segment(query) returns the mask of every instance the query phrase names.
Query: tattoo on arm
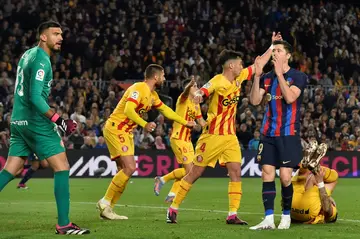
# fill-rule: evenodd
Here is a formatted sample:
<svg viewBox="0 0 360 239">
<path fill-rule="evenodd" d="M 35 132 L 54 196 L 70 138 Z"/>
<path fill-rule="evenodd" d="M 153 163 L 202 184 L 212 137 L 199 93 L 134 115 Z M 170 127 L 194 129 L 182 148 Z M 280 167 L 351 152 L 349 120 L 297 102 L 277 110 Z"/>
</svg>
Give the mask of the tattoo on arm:
<svg viewBox="0 0 360 239">
<path fill-rule="evenodd" d="M 322 210 L 328 215 L 332 215 L 332 206 L 330 198 L 327 194 L 325 187 L 321 188 L 319 188 L 319 192 L 322 206 Z"/>
</svg>

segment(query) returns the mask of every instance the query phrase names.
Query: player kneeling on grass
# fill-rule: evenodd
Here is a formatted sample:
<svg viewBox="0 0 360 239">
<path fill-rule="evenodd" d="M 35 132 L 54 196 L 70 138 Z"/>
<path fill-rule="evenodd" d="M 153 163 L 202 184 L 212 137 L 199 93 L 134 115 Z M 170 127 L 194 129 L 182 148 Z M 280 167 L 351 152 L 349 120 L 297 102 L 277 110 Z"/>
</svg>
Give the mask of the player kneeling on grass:
<svg viewBox="0 0 360 239">
<path fill-rule="evenodd" d="M 34 173 L 39 169 L 44 169 L 48 167 L 49 165 L 47 161 L 45 160 L 40 161 L 37 156 L 33 153 L 31 153 L 28 158 L 28 161 L 30 161 L 30 164 L 24 166 L 25 170 L 26 168 L 28 169 L 24 176 L 21 180 L 17 186 L 18 189 L 28 189 L 27 185 L 26 187 L 26 182 L 31 179 Z M 23 169 L 22 168 L 18 174 L 22 172 Z"/>
<path fill-rule="evenodd" d="M 338 178 L 338 174 L 335 170 L 318 165 L 321 159 L 325 154 L 327 149 L 327 144 L 320 144 L 318 147 L 316 141 L 311 143 L 309 147 L 305 150 L 304 157 L 301 164 L 301 168 L 296 173 L 292 179 L 293 186 L 294 188 L 291 212 L 291 218 L 293 223 L 317 224 L 326 223 L 331 223 L 336 222 L 338 214 L 335 202 L 331 196 L 337 183 Z"/>
<path fill-rule="evenodd" d="M 114 220 L 129 219 L 125 216 L 117 215 L 113 210 L 114 206 L 124 192 L 129 179 L 136 169 L 136 164 L 134 158 L 134 141 L 132 131 L 139 125 L 149 132 L 151 132 L 157 127 L 154 122 L 147 122 L 140 117 L 153 107 L 157 108 L 164 116 L 181 124 L 190 128 L 194 126 L 195 122 L 186 120 L 178 115 L 161 101 L 155 90 L 157 87 L 161 87 L 165 79 L 164 74 L 164 70 L 160 65 L 152 64 L 145 69 L 145 82 L 136 83 L 127 89 L 116 108 L 107 121 L 104 127 L 103 132 L 110 154 L 112 160 L 116 160 L 119 171 L 113 178 L 108 188 L 104 197 L 98 201 L 97 208 L 100 212 L 100 217 L 104 219 Z"/>
<path fill-rule="evenodd" d="M 180 184 L 180 180 L 188 173 L 193 165 L 194 152 L 194 148 L 191 139 L 191 129 L 188 128 L 174 121 L 172 134 L 170 140 L 170 144 L 173 151 L 176 157 L 177 162 L 183 166 L 182 168 L 178 168 L 167 174 L 162 177 L 156 177 L 155 180 L 154 191 L 156 196 L 159 196 L 162 186 L 167 182 L 171 180 L 176 179 L 175 180 L 171 189 L 165 200 L 167 202 L 172 202 L 175 195 L 178 190 Z M 195 101 L 195 94 L 198 89 L 197 85 L 195 81 L 192 76 L 191 81 L 187 84 L 183 93 L 179 97 L 176 104 L 176 113 L 183 117 L 187 120 L 196 120 L 200 131 L 203 126 L 204 127 L 206 123 L 202 117 L 199 103 Z"/>
</svg>

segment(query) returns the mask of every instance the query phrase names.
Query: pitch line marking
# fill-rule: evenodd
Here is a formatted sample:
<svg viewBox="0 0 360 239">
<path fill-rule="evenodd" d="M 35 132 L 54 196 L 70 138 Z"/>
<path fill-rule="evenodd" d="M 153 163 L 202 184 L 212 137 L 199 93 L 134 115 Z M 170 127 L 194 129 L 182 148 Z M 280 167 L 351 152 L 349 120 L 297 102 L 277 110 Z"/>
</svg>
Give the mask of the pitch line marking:
<svg viewBox="0 0 360 239">
<path fill-rule="evenodd" d="M 116 207 L 124 207 L 137 208 L 158 209 L 168 209 L 168 207 L 160 206 L 140 205 L 132 205 L 128 204 L 128 205 L 121 204 L 117 204 Z M 222 213 L 227 214 L 228 212 L 229 211 L 219 210 L 204 209 L 190 208 L 181 208 L 178 210 L 183 211 L 188 211 L 203 212 L 218 213 Z M 23 202 L 0 202 L 0 205 L 11 204 L 55 204 L 55 202 L 33 202 L 25 201 Z M 85 202 L 73 201 L 69 203 L 72 204 L 92 205 L 96 205 L 96 202 Z M 250 212 L 239 211 L 240 216 L 241 214 L 254 215 L 264 215 L 264 213 Z M 356 223 L 360 223 L 360 220 L 354 219 L 343 219 L 339 218 L 338 221 L 352 222 Z M 279 214 L 273 214 L 276 216 L 282 216 Z"/>
</svg>

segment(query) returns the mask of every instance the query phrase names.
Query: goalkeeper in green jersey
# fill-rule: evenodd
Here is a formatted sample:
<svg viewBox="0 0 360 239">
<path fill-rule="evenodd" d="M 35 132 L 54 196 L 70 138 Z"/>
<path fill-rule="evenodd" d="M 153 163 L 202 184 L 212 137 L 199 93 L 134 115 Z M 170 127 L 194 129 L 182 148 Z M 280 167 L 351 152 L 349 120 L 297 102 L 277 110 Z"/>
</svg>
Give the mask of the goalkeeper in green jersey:
<svg viewBox="0 0 360 239">
<path fill-rule="evenodd" d="M 54 188 L 57 207 L 58 218 L 58 222 L 56 226 L 56 234 L 73 235 L 78 235 L 91 233 L 88 229 L 83 229 L 69 221 L 69 209 L 70 205 L 69 190 L 69 165 L 65 151 L 64 145 L 58 132 L 58 128 L 67 135 L 69 135 L 76 130 L 77 125 L 75 121 L 62 119 L 55 111 L 50 108 L 47 102 L 48 97 L 51 87 L 51 82 L 53 78 L 50 56 L 60 51 L 63 38 L 60 24 L 51 21 L 40 24 L 38 30 L 39 42 L 38 46 L 31 48 L 24 53 L 18 63 L 14 95 L 14 102 L 10 125 L 10 129 L 11 133 L 9 154 L 5 167 L 0 173 L 0 191 L 13 179 L 16 174 L 23 166 L 25 161 L 30 153 L 34 153 L 38 156 L 39 160 L 47 160 L 50 166 L 54 171 Z"/>
</svg>

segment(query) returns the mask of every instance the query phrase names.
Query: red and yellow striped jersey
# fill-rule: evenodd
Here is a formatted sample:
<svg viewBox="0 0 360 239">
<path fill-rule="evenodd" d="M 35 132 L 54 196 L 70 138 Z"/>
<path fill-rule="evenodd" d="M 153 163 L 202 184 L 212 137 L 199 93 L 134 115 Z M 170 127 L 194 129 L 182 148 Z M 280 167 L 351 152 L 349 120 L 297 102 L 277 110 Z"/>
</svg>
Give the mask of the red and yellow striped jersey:
<svg viewBox="0 0 360 239">
<path fill-rule="evenodd" d="M 228 80 L 221 74 L 215 76 L 206 84 L 200 89 L 204 93 L 206 97 L 210 96 L 209 100 L 209 104 L 207 116 L 207 125 L 205 128 L 204 133 L 219 135 L 235 135 L 236 132 L 235 127 L 236 114 L 237 106 L 240 96 L 241 87 L 241 83 L 245 80 L 250 80 L 252 75 L 252 69 L 253 68 L 249 67 L 242 70 L 239 76 L 232 83 Z"/>
<path fill-rule="evenodd" d="M 202 117 L 199 104 L 196 104 L 189 99 L 188 97 L 184 97 L 182 93 L 178 98 L 177 100 L 176 107 L 176 113 L 188 121 L 192 121 Z M 174 121 L 173 125 L 173 129 L 171 137 L 172 138 L 183 140 L 187 142 L 191 141 L 191 129 L 188 128 Z"/>
<path fill-rule="evenodd" d="M 131 101 L 137 104 L 136 112 L 141 118 L 144 113 L 148 112 L 153 106 L 157 108 L 163 104 L 158 95 L 156 91 L 151 91 L 148 85 L 144 82 L 139 82 L 141 83 L 136 83 L 129 87 L 126 91 L 113 112 L 108 119 L 118 125 L 118 129 L 130 133 L 138 125 L 128 118 L 124 113 L 125 107 L 127 101 Z"/>
</svg>

